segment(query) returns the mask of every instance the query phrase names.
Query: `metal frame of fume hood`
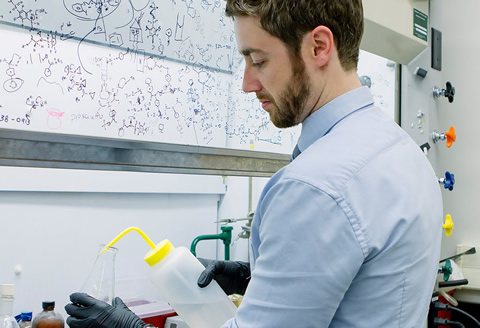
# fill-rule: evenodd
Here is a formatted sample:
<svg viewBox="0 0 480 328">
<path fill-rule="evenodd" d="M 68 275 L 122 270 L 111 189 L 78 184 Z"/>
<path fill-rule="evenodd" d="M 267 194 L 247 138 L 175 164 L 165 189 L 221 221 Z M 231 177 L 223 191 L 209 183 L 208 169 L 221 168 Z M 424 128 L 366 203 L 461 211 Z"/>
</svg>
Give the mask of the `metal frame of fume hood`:
<svg viewBox="0 0 480 328">
<path fill-rule="evenodd" d="M 37 132 L 4 129 L 0 129 L 0 166 L 100 170 L 190 174 L 232 176 L 269 177 L 281 168 L 289 163 L 290 155 L 244 150 L 238 150 L 200 146 L 196 146 L 139 141 L 126 141 L 122 140 Z"/>
</svg>

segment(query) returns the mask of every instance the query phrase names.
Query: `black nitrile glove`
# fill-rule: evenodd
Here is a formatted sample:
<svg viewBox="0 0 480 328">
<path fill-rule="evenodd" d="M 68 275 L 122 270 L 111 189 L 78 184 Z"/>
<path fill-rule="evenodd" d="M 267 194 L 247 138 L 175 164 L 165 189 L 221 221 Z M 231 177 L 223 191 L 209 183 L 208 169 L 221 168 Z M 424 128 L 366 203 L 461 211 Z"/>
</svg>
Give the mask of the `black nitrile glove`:
<svg viewBox="0 0 480 328">
<path fill-rule="evenodd" d="M 125 305 L 119 297 L 114 298 L 114 307 L 104 302 L 94 298 L 84 293 L 74 293 L 69 296 L 72 303 L 66 305 L 65 308 L 66 312 L 70 315 L 67 319 L 67 323 L 70 328 L 142 328 L 147 325 Z"/>
<path fill-rule="evenodd" d="M 198 259 L 206 268 L 199 277 L 197 283 L 199 287 L 206 287 L 214 278 L 227 295 L 236 294 L 244 295 L 249 282 L 251 273 L 249 263 L 245 262 L 235 261 L 209 260 L 208 259 L 198 258 Z"/>
</svg>

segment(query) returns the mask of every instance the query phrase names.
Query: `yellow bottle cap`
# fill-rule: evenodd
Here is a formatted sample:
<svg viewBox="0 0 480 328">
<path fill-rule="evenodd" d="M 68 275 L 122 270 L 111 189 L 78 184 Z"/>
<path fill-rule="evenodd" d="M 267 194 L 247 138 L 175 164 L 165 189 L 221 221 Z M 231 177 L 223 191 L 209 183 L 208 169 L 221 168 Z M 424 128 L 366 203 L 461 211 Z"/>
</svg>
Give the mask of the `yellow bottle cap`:
<svg viewBox="0 0 480 328">
<path fill-rule="evenodd" d="M 145 255 L 144 260 L 151 266 L 155 265 L 163 259 L 165 258 L 165 256 L 169 254 L 171 250 L 175 249 L 174 248 L 170 241 L 166 239 L 159 243 Z"/>
</svg>

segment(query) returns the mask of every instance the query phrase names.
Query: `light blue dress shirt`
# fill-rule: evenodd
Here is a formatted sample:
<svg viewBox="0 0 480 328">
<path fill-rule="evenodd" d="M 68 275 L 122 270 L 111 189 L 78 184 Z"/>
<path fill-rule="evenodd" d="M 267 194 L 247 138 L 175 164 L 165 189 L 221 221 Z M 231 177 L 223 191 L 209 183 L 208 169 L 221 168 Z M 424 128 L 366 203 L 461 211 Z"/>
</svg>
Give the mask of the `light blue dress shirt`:
<svg viewBox="0 0 480 328">
<path fill-rule="evenodd" d="M 298 145 L 301 154 L 272 177 L 263 190 L 252 225 L 251 237 L 252 257 L 252 278 L 236 316 L 222 327 L 256 328 L 309 327 L 354 328 L 423 328 L 437 275 L 443 216 L 440 186 L 429 162 L 417 144 L 385 113 L 373 105 L 373 98 L 368 88 L 362 87 L 340 96 L 313 113 L 303 123 Z"/>
</svg>

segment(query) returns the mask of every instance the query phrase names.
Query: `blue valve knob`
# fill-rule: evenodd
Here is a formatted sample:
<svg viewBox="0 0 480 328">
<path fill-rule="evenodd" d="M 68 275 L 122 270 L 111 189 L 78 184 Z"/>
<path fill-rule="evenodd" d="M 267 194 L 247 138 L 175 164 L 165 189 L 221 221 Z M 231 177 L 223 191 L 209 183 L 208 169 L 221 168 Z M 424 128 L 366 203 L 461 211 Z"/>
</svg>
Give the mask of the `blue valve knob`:
<svg viewBox="0 0 480 328">
<path fill-rule="evenodd" d="M 444 186 L 445 188 L 450 190 L 451 191 L 453 190 L 455 182 L 454 174 L 449 172 L 450 171 L 446 171 L 445 174 L 445 181 Z"/>
<path fill-rule="evenodd" d="M 450 171 L 446 171 L 445 174 L 445 178 L 439 178 L 439 183 L 443 184 L 445 189 L 447 189 L 451 191 L 453 190 L 455 182 L 454 174 L 449 172 Z"/>
</svg>

